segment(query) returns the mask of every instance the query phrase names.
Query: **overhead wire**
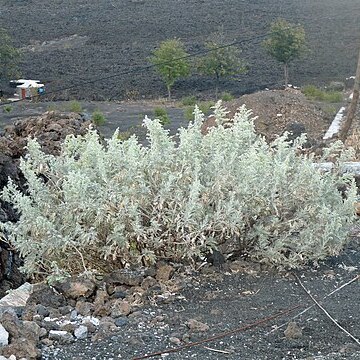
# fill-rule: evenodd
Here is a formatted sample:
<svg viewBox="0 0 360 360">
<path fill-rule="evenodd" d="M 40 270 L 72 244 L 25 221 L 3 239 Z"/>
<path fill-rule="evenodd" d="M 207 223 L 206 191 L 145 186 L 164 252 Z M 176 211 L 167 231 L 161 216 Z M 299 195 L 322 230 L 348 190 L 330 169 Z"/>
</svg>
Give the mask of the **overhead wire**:
<svg viewBox="0 0 360 360">
<path fill-rule="evenodd" d="M 127 70 L 102 77 L 99 77 L 83 81 L 74 85 L 64 87 L 47 92 L 42 95 L 37 95 L 41 98 L 47 97 L 50 95 L 69 90 L 72 90 L 86 85 L 111 79 L 130 74 L 143 72 L 158 66 L 161 65 L 166 65 L 178 61 L 189 59 L 200 56 L 223 49 L 231 47 L 253 41 L 261 39 L 266 37 L 269 33 L 264 34 L 255 36 L 250 38 L 239 40 L 234 41 L 230 43 L 214 47 L 210 49 L 206 49 L 172 59 L 172 60 L 161 62 L 156 64 L 140 65 L 135 66 Z M 0 103 L 0 107 L 3 106 L 28 100 L 32 97 L 26 97 L 15 101 L 11 101 Z"/>
<path fill-rule="evenodd" d="M 74 85 L 67 86 L 49 91 L 46 92 L 42 95 L 38 95 L 42 98 L 44 98 L 57 93 L 63 92 L 68 90 L 72 90 L 86 85 L 107 80 L 118 77 L 135 73 L 140 73 L 146 71 L 159 65 L 164 65 L 169 64 L 173 62 L 192 58 L 207 54 L 221 49 L 243 44 L 249 42 L 264 38 L 270 33 L 268 31 L 267 33 L 240 40 L 233 41 L 233 42 L 215 47 L 211 49 L 207 49 L 203 50 L 197 52 L 173 59 L 174 60 L 158 63 L 159 64 L 140 65 L 134 66 L 127 70 L 102 77 L 99 77 L 83 81 Z M 32 97 L 27 97 L 14 101 L 1 102 L 0 107 L 3 106 L 28 100 Z M 331 16 L 321 18 L 323 19 L 327 19 L 331 18 Z M 258 11 L 264 13 L 264 10 L 258 9 Z M 307 19 L 307 17 L 303 17 L 302 20 Z"/>
</svg>

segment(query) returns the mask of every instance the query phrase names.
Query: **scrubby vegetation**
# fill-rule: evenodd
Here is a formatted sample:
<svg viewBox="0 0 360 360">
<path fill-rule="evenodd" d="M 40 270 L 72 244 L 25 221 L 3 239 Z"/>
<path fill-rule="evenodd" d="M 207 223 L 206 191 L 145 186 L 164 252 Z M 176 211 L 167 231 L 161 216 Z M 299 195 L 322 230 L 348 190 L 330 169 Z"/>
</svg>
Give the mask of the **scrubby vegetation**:
<svg viewBox="0 0 360 360">
<path fill-rule="evenodd" d="M 298 150 L 305 138 L 300 138 L 291 146 L 284 135 L 270 145 L 255 133 L 250 114 L 243 106 L 234 117 L 232 127 L 222 126 L 226 112 L 218 103 L 214 112 L 218 125 L 205 136 L 200 133 L 204 115 L 196 108 L 194 121 L 185 129 L 179 129 L 179 143 L 175 142 L 158 120 L 145 119 L 144 124 L 148 130 L 149 147 L 143 147 L 134 136 L 124 141 L 120 141 L 118 131 L 105 145 L 96 132 L 90 130 L 86 136 L 69 136 L 64 143 L 60 156 L 44 155 L 35 139 L 28 142 L 28 156 L 21 161 L 21 168 L 28 183 L 28 194 L 21 193 L 11 181 L 2 193 L 2 199 L 13 204 L 21 216 L 17 223 L 7 223 L 3 225 L 9 241 L 24 258 L 24 270 L 30 274 L 73 273 L 91 269 L 103 271 L 129 264 L 149 264 L 160 258 L 191 262 L 203 252 L 221 245 L 225 253 L 240 253 L 245 251 L 254 259 L 279 266 L 298 267 L 309 261 L 338 253 L 347 240 L 347 231 L 354 215 L 353 203 L 356 195 L 355 186 L 351 180 L 336 173 L 323 174 L 313 168 L 312 158 L 300 155 Z M 344 200 L 337 187 L 344 184 L 349 188 Z"/>
<path fill-rule="evenodd" d="M 106 119 L 104 114 L 99 110 L 95 110 L 92 114 L 92 116 L 91 118 L 93 123 L 96 125 L 100 126 L 105 124 L 106 123 Z"/>
<path fill-rule="evenodd" d="M 213 109 L 214 103 L 215 102 L 209 101 L 202 101 L 197 103 L 197 106 L 201 112 L 205 115 L 209 115 L 211 112 L 212 107 Z M 190 121 L 194 120 L 194 113 L 195 103 L 193 106 L 189 106 L 185 108 L 184 112 L 184 116 L 186 120 Z"/>
<path fill-rule="evenodd" d="M 166 110 L 166 109 L 160 107 L 156 107 L 154 110 L 154 117 L 159 120 L 162 125 L 165 125 L 170 124 L 170 119 Z"/>
<path fill-rule="evenodd" d="M 234 97 L 231 93 L 227 92 L 223 92 L 221 95 L 221 100 L 227 102 L 225 101 L 230 101 L 234 99 Z"/>
<path fill-rule="evenodd" d="M 10 105 L 4 105 L 3 108 L 3 112 L 8 113 L 10 113 L 13 109 L 14 108 Z"/>
<path fill-rule="evenodd" d="M 196 97 L 193 95 L 189 96 L 184 97 L 181 101 L 181 104 L 184 106 L 195 106 L 195 105 L 197 101 Z"/>
<path fill-rule="evenodd" d="M 82 106 L 80 102 L 75 100 L 71 100 L 73 101 L 70 101 L 67 107 L 67 110 L 73 112 L 77 113 L 81 113 L 83 111 Z"/>
<path fill-rule="evenodd" d="M 308 99 L 313 100 L 322 101 L 332 103 L 337 103 L 342 101 L 343 100 L 343 96 L 341 92 L 337 91 L 328 91 L 322 90 L 319 88 L 313 85 L 306 85 L 308 86 L 304 86 L 301 90 L 302 92 Z"/>
</svg>

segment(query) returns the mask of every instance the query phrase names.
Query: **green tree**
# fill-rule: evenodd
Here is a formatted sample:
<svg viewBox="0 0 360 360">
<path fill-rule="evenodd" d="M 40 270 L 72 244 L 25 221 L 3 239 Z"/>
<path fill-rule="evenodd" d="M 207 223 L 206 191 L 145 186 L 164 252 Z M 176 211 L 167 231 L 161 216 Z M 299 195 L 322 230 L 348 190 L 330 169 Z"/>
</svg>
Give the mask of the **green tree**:
<svg viewBox="0 0 360 360">
<path fill-rule="evenodd" d="M 221 78 L 230 77 L 247 71 L 247 67 L 240 57 L 240 50 L 233 46 L 226 46 L 225 38 L 222 30 L 214 35 L 212 39 L 208 40 L 205 44 L 205 48 L 209 52 L 198 61 L 198 71 L 203 75 L 215 77 L 216 81 L 216 100 L 218 97 L 218 91 L 220 80 Z"/>
<path fill-rule="evenodd" d="M 285 86 L 288 86 L 289 74 L 289 63 L 298 58 L 306 51 L 305 38 L 305 32 L 302 26 L 290 23 L 285 20 L 279 19 L 271 24 L 269 37 L 262 43 L 268 54 L 284 65 L 284 70 Z"/>
<path fill-rule="evenodd" d="M 188 76 L 190 72 L 189 62 L 186 57 L 188 56 L 187 52 L 185 51 L 183 43 L 179 40 L 175 39 L 168 39 L 170 40 L 163 41 L 160 45 L 153 53 L 153 55 L 150 59 L 151 62 L 155 67 L 158 72 L 161 76 L 167 87 L 169 101 L 171 98 L 171 89 L 177 79 Z"/>
<path fill-rule="evenodd" d="M 13 46 L 11 37 L 8 34 L 4 28 L 0 28 L 0 79 L 7 79 L 11 77 L 16 75 L 18 70 L 17 66 L 19 61 L 20 55 L 20 51 Z"/>
</svg>

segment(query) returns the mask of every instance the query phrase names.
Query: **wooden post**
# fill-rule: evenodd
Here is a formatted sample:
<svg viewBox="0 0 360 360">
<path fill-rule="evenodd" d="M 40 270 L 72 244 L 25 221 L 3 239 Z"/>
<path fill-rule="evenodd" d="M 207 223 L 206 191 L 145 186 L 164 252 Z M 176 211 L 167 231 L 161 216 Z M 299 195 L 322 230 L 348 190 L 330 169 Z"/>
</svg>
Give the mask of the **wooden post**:
<svg viewBox="0 0 360 360">
<path fill-rule="evenodd" d="M 352 99 L 346 118 L 342 127 L 340 130 L 339 135 L 339 139 L 344 142 L 345 142 L 346 139 L 354 118 L 355 116 L 356 111 L 359 98 L 360 84 L 360 53 L 359 51 L 359 55 L 357 67 L 355 79 Z"/>
</svg>

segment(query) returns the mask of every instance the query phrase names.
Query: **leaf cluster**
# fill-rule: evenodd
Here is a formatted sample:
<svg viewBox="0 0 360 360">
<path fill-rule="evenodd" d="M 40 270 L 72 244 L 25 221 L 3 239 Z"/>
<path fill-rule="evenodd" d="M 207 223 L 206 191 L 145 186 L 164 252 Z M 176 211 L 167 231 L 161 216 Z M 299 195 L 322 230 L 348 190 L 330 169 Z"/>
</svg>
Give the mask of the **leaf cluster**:
<svg viewBox="0 0 360 360">
<path fill-rule="evenodd" d="M 198 69 L 201 74 L 209 76 L 214 76 L 217 80 L 223 77 L 228 77 L 246 72 L 247 68 L 244 63 L 241 59 L 240 54 L 240 50 L 234 46 L 227 47 L 222 36 L 220 38 L 209 41 L 205 43 L 205 47 L 209 52 L 199 60 L 198 65 Z"/>
<path fill-rule="evenodd" d="M 282 63 L 287 64 L 295 59 L 299 57 L 306 51 L 305 38 L 305 31 L 301 25 L 292 24 L 283 19 L 280 19 L 271 24 L 269 37 L 262 43 L 267 52 L 278 61 Z"/>
<path fill-rule="evenodd" d="M 188 61 L 186 57 L 188 55 L 181 41 L 177 39 L 168 39 L 170 40 L 163 41 L 157 49 L 153 53 L 153 55 L 150 60 L 162 77 L 167 86 L 170 87 L 173 85 L 178 78 L 188 76 L 190 72 L 190 69 Z"/>
</svg>

